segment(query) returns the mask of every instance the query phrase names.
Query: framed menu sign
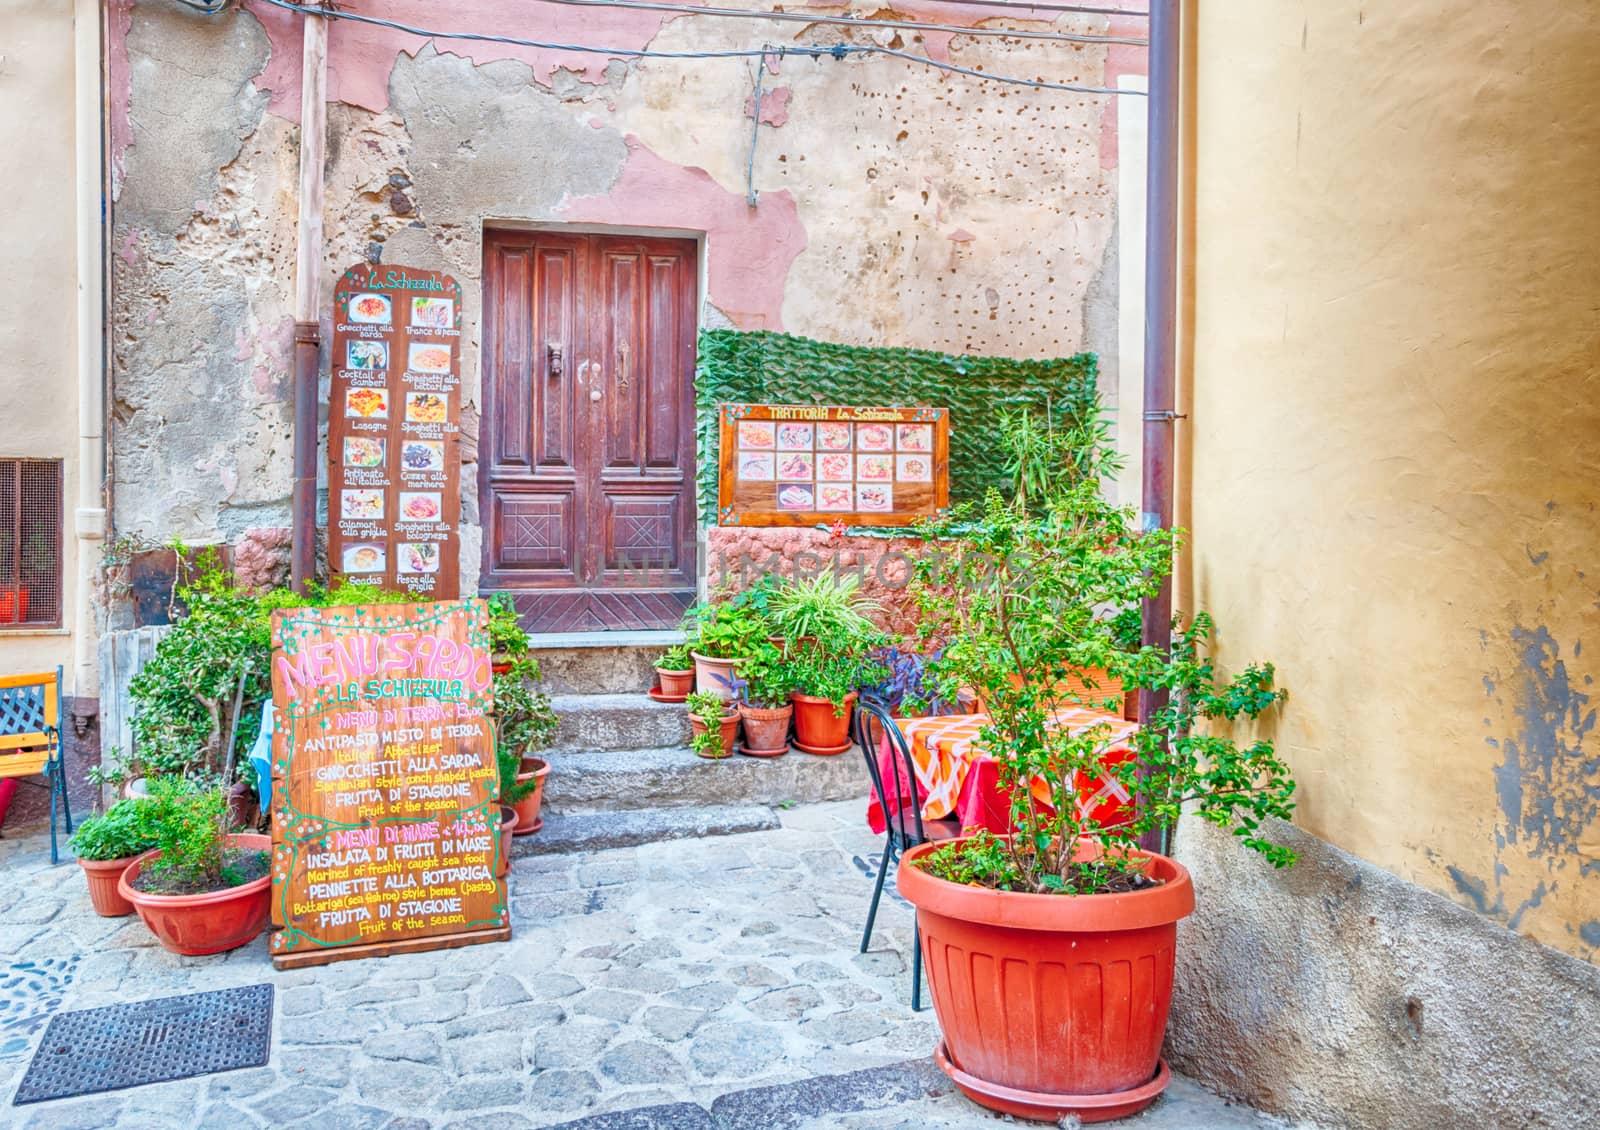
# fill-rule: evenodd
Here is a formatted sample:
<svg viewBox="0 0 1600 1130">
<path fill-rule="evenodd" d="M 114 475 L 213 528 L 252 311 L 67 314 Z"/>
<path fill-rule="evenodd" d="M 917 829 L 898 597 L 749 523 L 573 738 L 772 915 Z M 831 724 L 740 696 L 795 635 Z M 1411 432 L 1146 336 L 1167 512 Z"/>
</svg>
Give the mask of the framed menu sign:
<svg viewBox="0 0 1600 1130">
<path fill-rule="evenodd" d="M 347 270 L 336 288 L 329 435 L 329 567 L 335 579 L 373 583 L 388 589 L 405 588 L 435 600 L 459 596 L 460 455 L 459 451 L 461 310 L 460 286 L 451 276 L 406 267 L 363 263 Z"/>
<path fill-rule="evenodd" d="M 901 526 L 946 512 L 949 505 L 948 462 L 949 440 L 948 409 L 723 404 L 720 408 L 719 524 L 753 526 L 818 525 L 841 520 L 852 526 Z"/>
<path fill-rule="evenodd" d="M 500 850 L 498 779 L 491 719 L 492 689 L 486 602 L 462 601 L 278 610 L 272 615 L 273 686 L 271 953 L 279 969 L 361 957 L 510 938 L 505 880 L 495 876 Z"/>
</svg>

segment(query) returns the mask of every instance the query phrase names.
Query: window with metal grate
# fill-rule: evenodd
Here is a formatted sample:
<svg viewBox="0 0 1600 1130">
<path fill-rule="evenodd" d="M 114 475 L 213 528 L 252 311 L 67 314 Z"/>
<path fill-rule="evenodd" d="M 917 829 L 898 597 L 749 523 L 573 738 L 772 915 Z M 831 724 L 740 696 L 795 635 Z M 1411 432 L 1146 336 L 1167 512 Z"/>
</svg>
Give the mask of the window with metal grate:
<svg viewBox="0 0 1600 1130">
<path fill-rule="evenodd" d="M 63 463 L 59 460 L 0 459 L 0 631 L 22 628 L 55 627 L 61 626 L 62 590 Z"/>
</svg>

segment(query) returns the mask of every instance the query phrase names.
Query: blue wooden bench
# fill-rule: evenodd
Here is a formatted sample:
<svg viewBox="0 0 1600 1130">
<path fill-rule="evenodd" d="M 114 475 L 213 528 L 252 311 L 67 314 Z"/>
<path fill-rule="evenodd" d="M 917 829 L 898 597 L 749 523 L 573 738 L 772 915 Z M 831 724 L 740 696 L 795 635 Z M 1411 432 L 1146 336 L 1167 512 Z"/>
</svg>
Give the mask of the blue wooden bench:
<svg viewBox="0 0 1600 1130">
<path fill-rule="evenodd" d="M 68 834 L 73 830 L 64 772 L 61 724 L 61 699 L 62 671 L 59 666 L 54 672 L 0 677 L 0 778 L 25 778 L 44 773 L 50 793 L 51 856 L 53 863 L 58 862 L 56 802 L 59 798 Z"/>
</svg>

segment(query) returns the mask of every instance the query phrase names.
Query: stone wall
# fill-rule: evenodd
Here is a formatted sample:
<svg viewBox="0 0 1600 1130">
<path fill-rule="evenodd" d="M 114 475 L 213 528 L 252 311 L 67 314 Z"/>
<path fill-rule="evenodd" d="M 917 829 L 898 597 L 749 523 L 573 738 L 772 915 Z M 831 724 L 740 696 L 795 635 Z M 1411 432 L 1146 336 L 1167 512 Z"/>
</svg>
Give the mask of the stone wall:
<svg viewBox="0 0 1600 1130">
<path fill-rule="evenodd" d="M 705 236 L 702 324 L 781 329 L 846 342 L 1032 357 L 1100 351 L 1108 389 L 1115 387 L 1114 306 L 1116 121 L 1109 99 L 985 83 L 885 58 L 775 58 L 767 67 L 753 177 L 760 203 L 746 205 L 755 77 L 754 60 L 646 60 L 441 40 L 343 23 L 330 36 L 325 295 L 341 270 L 366 256 L 453 273 L 464 289 L 463 383 L 469 421 L 481 401 L 478 362 L 482 233 L 486 223 L 532 223 L 684 230 Z M 169 3 L 114 0 L 110 67 L 113 113 L 116 526 L 153 536 L 234 542 L 288 525 L 293 274 L 301 17 L 253 0 L 210 18 Z M 362 11 L 429 25 L 668 52 L 861 42 L 874 35 L 886 44 L 994 72 L 1099 84 L 1142 65 L 1142 53 L 1106 46 L 697 18 L 482 0 L 444 6 L 387 0 Z M 910 1 L 857 14 L 976 23 L 994 12 Z M 475 474 L 464 473 L 463 583 L 474 585 L 480 556 Z M 1142 22 L 1066 15 L 1034 29 L 1139 32 Z"/>
</svg>

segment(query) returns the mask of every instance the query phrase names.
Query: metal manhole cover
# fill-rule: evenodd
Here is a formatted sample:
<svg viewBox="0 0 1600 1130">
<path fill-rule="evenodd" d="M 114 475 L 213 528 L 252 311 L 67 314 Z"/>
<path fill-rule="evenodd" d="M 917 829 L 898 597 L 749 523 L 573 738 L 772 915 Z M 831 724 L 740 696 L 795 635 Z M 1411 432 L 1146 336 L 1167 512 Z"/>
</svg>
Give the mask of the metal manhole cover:
<svg viewBox="0 0 1600 1130">
<path fill-rule="evenodd" d="M 16 1106 L 267 1064 L 269 1058 L 273 986 L 264 984 L 60 1013 L 52 1016 L 13 1101 Z"/>
</svg>

